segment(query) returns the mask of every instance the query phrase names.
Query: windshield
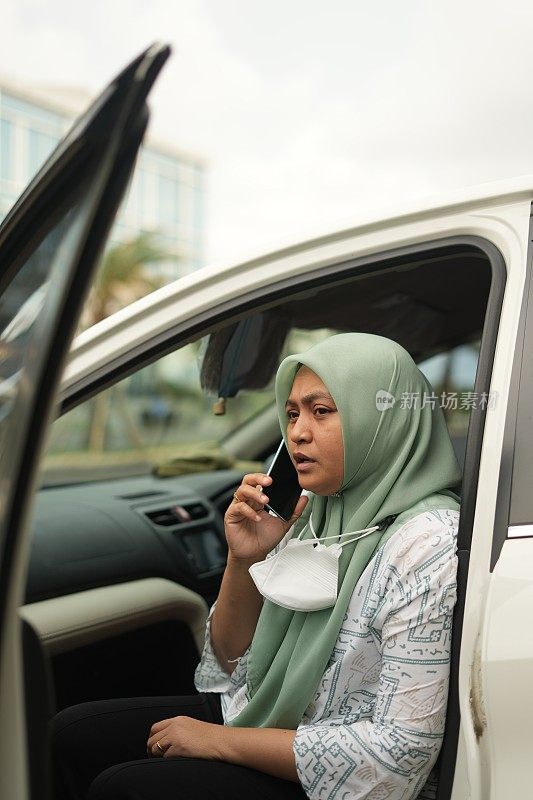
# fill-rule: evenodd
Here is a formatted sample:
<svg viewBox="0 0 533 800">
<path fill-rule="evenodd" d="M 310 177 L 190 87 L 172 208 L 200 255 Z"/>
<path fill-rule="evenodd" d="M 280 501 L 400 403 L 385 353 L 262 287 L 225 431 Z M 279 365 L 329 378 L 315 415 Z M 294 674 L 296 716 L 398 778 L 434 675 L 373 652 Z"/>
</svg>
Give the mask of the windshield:
<svg viewBox="0 0 533 800">
<path fill-rule="evenodd" d="M 224 439 L 262 412 L 272 407 L 274 396 L 272 380 L 264 389 L 241 392 L 226 402 L 224 415 L 214 413 L 217 397 L 202 390 L 200 382 L 200 365 L 208 340 L 203 339 L 187 345 L 147 366 L 63 415 L 53 423 L 43 466 L 42 482 L 47 486 L 149 473 L 153 471 L 162 477 L 190 472 L 234 467 L 248 469 L 260 468 L 261 462 L 235 461 L 224 447 Z M 292 329 L 288 335 L 283 354 L 302 350 L 334 332 L 326 329 L 307 331 Z"/>
<path fill-rule="evenodd" d="M 215 415 L 212 410 L 215 399 L 201 392 L 198 362 L 201 343 L 196 342 L 164 357 L 97 395 L 56 420 L 52 428 L 44 465 L 44 484 L 54 484 L 146 473 L 183 453 L 191 455 L 196 448 L 203 452 L 222 440 L 226 435 L 271 402 L 273 397 L 272 391 L 248 393 L 229 401 L 225 415 Z"/>
</svg>

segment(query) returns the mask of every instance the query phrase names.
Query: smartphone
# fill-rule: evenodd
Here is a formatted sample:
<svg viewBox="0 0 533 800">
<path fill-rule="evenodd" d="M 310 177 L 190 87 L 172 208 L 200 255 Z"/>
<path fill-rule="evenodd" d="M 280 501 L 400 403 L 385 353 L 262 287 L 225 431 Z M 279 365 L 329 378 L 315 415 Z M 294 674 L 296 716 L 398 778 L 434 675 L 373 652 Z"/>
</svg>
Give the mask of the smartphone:
<svg viewBox="0 0 533 800">
<path fill-rule="evenodd" d="M 264 506 L 285 521 L 289 521 L 293 513 L 302 491 L 298 478 L 298 474 L 289 455 L 283 439 L 282 439 L 267 473 L 272 479 L 272 483 L 263 489 L 268 494 L 269 502 Z"/>
</svg>

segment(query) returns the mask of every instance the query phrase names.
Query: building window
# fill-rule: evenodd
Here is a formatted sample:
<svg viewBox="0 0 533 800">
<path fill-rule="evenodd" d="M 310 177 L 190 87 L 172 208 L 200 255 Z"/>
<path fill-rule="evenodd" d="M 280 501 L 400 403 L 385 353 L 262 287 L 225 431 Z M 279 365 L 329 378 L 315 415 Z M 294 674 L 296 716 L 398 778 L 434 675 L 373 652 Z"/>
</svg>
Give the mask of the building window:
<svg viewBox="0 0 533 800">
<path fill-rule="evenodd" d="M 179 187 L 177 181 L 162 175 L 158 175 L 158 188 L 159 216 L 162 223 L 171 224 L 177 223 L 178 219 L 178 195 Z"/>
<path fill-rule="evenodd" d="M 203 195 L 201 189 L 197 186 L 194 190 L 193 199 L 194 207 L 193 226 L 196 234 L 195 239 L 201 234 L 204 225 L 203 210 Z"/>
<path fill-rule="evenodd" d="M 154 266 L 168 280 L 189 271 L 200 262 L 205 222 L 202 207 L 204 203 L 203 169 L 200 162 L 171 148 L 161 148 L 145 145 L 140 150 L 135 172 L 111 234 L 112 243 L 135 237 L 141 231 L 155 231 L 162 236 L 171 254 L 167 263 Z M 23 187 L 42 167 L 72 122 L 68 115 L 20 96 L 11 95 L 2 88 L 0 94 L 0 220 L 4 216 Z"/>
<path fill-rule="evenodd" d="M 28 131 L 28 179 L 33 177 L 49 156 L 57 144 L 58 140 L 51 136 L 42 132 L 30 128 Z"/>
<path fill-rule="evenodd" d="M 33 120 L 36 125 L 60 130 L 63 126 L 66 120 L 63 116 L 38 105 L 35 103 L 26 101 L 3 92 L 2 95 L 2 104 L 5 110 L 11 115 L 16 115 L 20 119 Z"/>
<path fill-rule="evenodd" d="M 0 178 L 6 180 L 11 180 L 13 175 L 13 132 L 11 123 L 4 119 L 0 119 Z"/>
</svg>

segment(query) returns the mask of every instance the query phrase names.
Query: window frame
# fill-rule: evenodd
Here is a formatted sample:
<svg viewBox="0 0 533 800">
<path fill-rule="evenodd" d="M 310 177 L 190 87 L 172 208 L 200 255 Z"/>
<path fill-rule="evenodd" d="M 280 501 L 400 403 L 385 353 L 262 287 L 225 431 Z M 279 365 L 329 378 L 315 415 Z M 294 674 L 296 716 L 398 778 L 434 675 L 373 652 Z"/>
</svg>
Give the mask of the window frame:
<svg viewBox="0 0 533 800">
<path fill-rule="evenodd" d="M 533 430 L 531 423 L 533 404 L 533 284 L 532 280 L 533 262 L 533 207 L 532 203 L 529 225 L 525 280 L 510 385 L 508 411 L 505 427 L 498 491 L 498 506 L 500 521 L 498 528 L 498 538 L 493 540 L 493 549 L 491 564 L 495 563 L 505 540 L 509 538 L 533 537 L 533 496 L 528 478 L 533 471 Z"/>
</svg>

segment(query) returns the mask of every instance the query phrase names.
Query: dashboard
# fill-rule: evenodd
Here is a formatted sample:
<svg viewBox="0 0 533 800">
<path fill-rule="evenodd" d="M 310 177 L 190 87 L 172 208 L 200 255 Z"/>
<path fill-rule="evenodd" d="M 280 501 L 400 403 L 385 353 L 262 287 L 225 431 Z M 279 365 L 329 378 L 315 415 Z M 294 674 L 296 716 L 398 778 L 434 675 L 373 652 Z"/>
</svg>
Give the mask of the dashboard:
<svg viewBox="0 0 533 800">
<path fill-rule="evenodd" d="M 25 602 L 30 603 L 94 588 L 142 578 L 159 577 L 174 581 L 198 593 L 210 604 L 216 597 L 228 553 L 223 530 L 223 515 L 242 476 L 241 472 L 225 470 L 170 478 L 149 476 L 41 489 L 37 494 L 32 523 L 33 532 Z"/>
</svg>

